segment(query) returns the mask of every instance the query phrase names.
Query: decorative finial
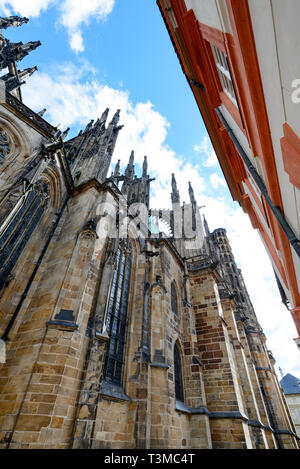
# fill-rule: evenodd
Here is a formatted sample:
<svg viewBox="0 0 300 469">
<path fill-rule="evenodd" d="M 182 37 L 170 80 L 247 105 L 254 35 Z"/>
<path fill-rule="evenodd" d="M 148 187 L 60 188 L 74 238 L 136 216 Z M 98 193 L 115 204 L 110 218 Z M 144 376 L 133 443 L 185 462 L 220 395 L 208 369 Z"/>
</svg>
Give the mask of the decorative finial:
<svg viewBox="0 0 300 469">
<path fill-rule="evenodd" d="M 92 119 L 87 125 L 84 131 L 85 132 L 87 132 L 91 130 L 93 126 L 94 120 Z"/>
<path fill-rule="evenodd" d="M 142 177 L 145 178 L 147 177 L 148 164 L 147 161 L 147 156 L 144 156 L 143 169 Z"/>
<path fill-rule="evenodd" d="M 46 112 L 48 110 L 45 108 L 42 109 L 42 110 L 37 113 L 41 118 Z"/>
<path fill-rule="evenodd" d="M 0 70 L 8 67 L 11 63 L 20 61 L 29 54 L 29 52 L 35 49 L 41 45 L 41 41 L 35 41 L 24 44 L 22 42 L 16 43 L 12 43 L 6 39 L 2 41 L 2 47 L 0 51 Z M 3 40 L 3 36 L 2 37 Z"/>
<path fill-rule="evenodd" d="M 9 27 L 16 27 L 20 26 L 24 23 L 28 23 L 29 19 L 25 17 L 22 18 L 17 16 L 10 16 L 8 17 L 0 17 L 0 29 L 6 29 Z"/>
<path fill-rule="evenodd" d="M 171 199 L 172 203 L 180 203 L 180 197 L 179 192 L 177 188 L 177 185 L 174 173 L 172 173 L 172 183 L 171 181 L 172 188 Z"/>
<path fill-rule="evenodd" d="M 114 171 L 114 175 L 113 173 L 114 176 L 119 176 L 120 174 L 120 158 L 116 164 Z"/>
<path fill-rule="evenodd" d="M 61 138 L 62 138 L 63 141 L 67 136 L 69 132 L 70 128 L 68 127 L 62 134 Z"/>
<path fill-rule="evenodd" d="M 191 182 L 187 183 L 189 184 L 189 190 L 188 188 L 191 203 L 192 205 L 196 205 L 196 201 L 194 196 L 194 192 L 192 187 Z"/>
<path fill-rule="evenodd" d="M 110 123 L 111 126 L 116 127 L 119 121 L 120 117 L 120 110 L 118 109 L 114 115 L 112 121 Z"/>
</svg>

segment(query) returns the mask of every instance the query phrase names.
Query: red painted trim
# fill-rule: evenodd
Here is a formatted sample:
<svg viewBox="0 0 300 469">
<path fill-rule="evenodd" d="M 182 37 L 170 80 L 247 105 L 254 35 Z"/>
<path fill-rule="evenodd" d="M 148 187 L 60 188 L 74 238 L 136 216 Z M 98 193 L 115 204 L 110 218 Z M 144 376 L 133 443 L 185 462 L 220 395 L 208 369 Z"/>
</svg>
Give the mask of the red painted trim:
<svg viewBox="0 0 300 469">
<path fill-rule="evenodd" d="M 252 196 L 255 201 L 256 205 L 258 206 L 261 213 L 266 222 L 269 223 L 265 216 L 264 208 L 261 201 L 257 195 L 257 194 L 252 184 L 247 177 L 245 180 L 245 183 L 250 191 Z"/>
<path fill-rule="evenodd" d="M 251 19 L 247 0 L 226 0 L 235 48 L 228 41 L 228 46 L 232 53 L 230 56 L 233 62 L 235 71 L 239 76 L 237 87 L 240 93 L 241 100 L 240 104 L 245 116 L 245 123 L 249 136 L 249 143 L 253 151 L 254 156 L 259 156 L 261 160 L 264 171 L 265 179 L 268 191 L 274 203 L 282 208 L 282 201 L 276 166 L 265 101 L 258 60 L 256 52 L 254 35 L 252 29 Z"/>
<path fill-rule="evenodd" d="M 228 59 L 233 81 L 234 81 L 234 74 L 232 74 L 232 69 L 228 47 L 225 46 L 230 41 L 227 36 L 230 36 L 225 34 L 221 31 L 217 29 L 199 22 L 195 17 L 195 21 L 197 21 L 199 29 L 204 40 L 203 44 L 206 49 L 207 54 L 209 59 L 210 67 L 218 92 L 219 98 L 240 128 L 244 133 L 244 129 L 239 109 L 230 99 L 223 90 L 223 89 L 216 66 L 212 51 L 210 45 L 211 44 L 226 53 Z M 218 106 L 215 103 L 214 107 Z M 237 99 L 239 99 L 238 94 L 237 95 Z"/>
<path fill-rule="evenodd" d="M 258 229 L 260 225 L 258 219 L 258 217 L 256 213 L 250 198 L 248 194 L 246 194 L 241 197 L 242 201 L 242 207 L 245 212 L 248 213 L 252 226 L 254 229 Z"/>
<path fill-rule="evenodd" d="M 233 34 L 233 39 L 236 46 L 234 60 L 236 61 L 234 69 L 238 70 L 242 79 L 238 83 L 241 99 L 240 103 L 245 117 L 245 123 L 249 137 L 249 143 L 255 156 L 259 156 L 263 167 L 264 177 L 268 192 L 274 203 L 281 208 L 284 213 L 273 147 L 263 89 L 258 60 L 256 52 L 254 35 L 252 29 L 251 19 L 247 0 L 226 0 L 227 8 Z M 293 302 L 295 306 L 300 306 L 300 298 L 290 244 L 285 234 L 272 213 L 269 209 L 268 214 L 270 218 L 272 233 L 283 258 L 284 266 Z"/>
<path fill-rule="evenodd" d="M 224 33 L 221 31 L 217 29 L 199 22 L 198 22 L 202 37 L 207 41 L 215 46 L 219 49 L 226 53 L 225 41 L 226 37 Z"/>
<path fill-rule="evenodd" d="M 297 331 L 300 337 L 300 307 L 296 308 L 295 307 L 292 311 L 291 309 L 291 314 L 296 326 Z"/>
<path fill-rule="evenodd" d="M 163 0 L 158 0 L 158 6 L 160 9 L 160 11 L 164 20 L 171 39 L 175 51 L 177 55 L 182 68 L 184 74 L 188 76 L 188 72 L 183 55 L 182 56 L 181 48 L 178 43 L 176 36 L 174 33 L 173 28 L 170 21 L 168 16 L 165 11 L 164 5 L 163 4 Z"/>
<path fill-rule="evenodd" d="M 288 173 L 290 181 L 293 185 L 300 189 L 300 139 L 295 133 L 289 125 L 286 122 L 283 126 L 284 136 L 280 141 L 281 145 L 284 167 L 285 171 Z"/>
<path fill-rule="evenodd" d="M 170 3 L 171 7 L 173 10 L 176 17 L 180 17 L 182 15 L 187 12 L 187 10 L 186 5 L 184 0 L 170 0 Z"/>
<path fill-rule="evenodd" d="M 244 210 L 248 215 L 250 219 L 252 225 L 254 229 L 258 229 L 267 247 L 268 251 L 272 258 L 274 263 L 275 264 L 284 284 L 288 289 L 288 284 L 286 276 L 281 262 L 274 247 L 272 242 L 265 229 L 248 194 L 247 194 L 242 197 L 243 203 L 242 201 L 242 206 Z"/>
<path fill-rule="evenodd" d="M 242 131 L 244 131 L 243 125 L 240 114 L 239 110 L 237 107 L 230 99 L 223 90 L 220 93 L 220 97 L 222 102 L 235 121 Z"/>
</svg>

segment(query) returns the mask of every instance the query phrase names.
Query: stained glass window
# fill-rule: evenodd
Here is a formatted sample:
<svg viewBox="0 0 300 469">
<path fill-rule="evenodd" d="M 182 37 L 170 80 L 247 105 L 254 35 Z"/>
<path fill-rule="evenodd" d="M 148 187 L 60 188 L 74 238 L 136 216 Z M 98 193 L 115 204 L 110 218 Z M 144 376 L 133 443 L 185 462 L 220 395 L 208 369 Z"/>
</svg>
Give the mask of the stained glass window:
<svg viewBox="0 0 300 469">
<path fill-rule="evenodd" d="M 32 189 L 16 212 L 15 215 L 0 235 L 0 289 L 6 286 L 9 277 L 18 259 L 39 221 L 44 210 L 44 205 L 42 202 L 41 192 L 34 189 Z M 43 186 L 44 191 L 47 191 L 47 187 Z"/>
<path fill-rule="evenodd" d="M 125 336 L 127 313 L 132 257 L 132 249 L 129 241 L 125 240 L 120 242 L 116 258 L 116 262 L 108 307 L 106 323 L 106 328 L 110 338 L 108 345 L 104 370 L 104 376 L 105 380 L 117 385 L 121 384 L 125 340 Z"/>
</svg>

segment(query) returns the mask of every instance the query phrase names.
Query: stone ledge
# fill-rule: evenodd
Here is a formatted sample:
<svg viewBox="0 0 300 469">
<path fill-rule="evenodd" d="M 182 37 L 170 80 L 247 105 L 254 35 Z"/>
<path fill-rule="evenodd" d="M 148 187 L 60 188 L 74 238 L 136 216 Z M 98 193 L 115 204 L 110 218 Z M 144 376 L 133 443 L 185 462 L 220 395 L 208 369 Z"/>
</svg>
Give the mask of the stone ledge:
<svg viewBox="0 0 300 469">
<path fill-rule="evenodd" d="M 185 413 L 190 414 L 204 414 L 208 415 L 210 414 L 207 408 L 203 406 L 198 408 L 192 408 L 187 406 L 184 402 L 177 400 L 176 401 L 175 406 L 175 410 Z"/>
<path fill-rule="evenodd" d="M 114 400 L 119 401 L 124 401 L 131 402 L 131 401 L 130 397 L 126 395 L 124 390 L 122 386 L 119 386 L 112 383 L 110 383 L 106 381 L 102 381 L 99 392 L 102 397 L 106 399 Z"/>
<path fill-rule="evenodd" d="M 234 412 L 235 411 L 231 411 L 225 412 L 227 411 L 223 412 L 210 412 L 209 415 L 210 418 L 229 419 L 240 419 L 246 422 L 248 422 L 248 418 L 245 415 L 238 411 Z"/>
<path fill-rule="evenodd" d="M 150 364 L 151 367 L 161 368 L 168 369 L 170 368 L 169 365 L 165 364 L 166 363 L 153 362 L 151 363 Z"/>
<path fill-rule="evenodd" d="M 48 327 L 60 329 L 60 330 L 73 331 L 78 329 L 78 325 L 76 323 L 66 322 L 68 321 L 51 320 L 53 321 L 48 321 L 46 324 Z"/>
</svg>

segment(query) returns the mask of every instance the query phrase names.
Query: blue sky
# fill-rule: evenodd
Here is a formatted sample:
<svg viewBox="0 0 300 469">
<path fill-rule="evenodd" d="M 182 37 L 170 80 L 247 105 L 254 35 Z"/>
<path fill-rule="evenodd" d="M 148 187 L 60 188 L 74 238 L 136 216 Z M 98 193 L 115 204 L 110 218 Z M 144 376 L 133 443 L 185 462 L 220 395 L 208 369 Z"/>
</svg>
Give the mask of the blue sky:
<svg viewBox="0 0 300 469">
<path fill-rule="evenodd" d="M 188 181 L 192 182 L 199 205 L 206 205 L 203 210 L 212 231 L 221 226 L 226 228 L 238 264 L 242 269 L 246 284 L 259 319 L 268 339 L 267 343 L 284 372 L 300 376 L 299 353 L 292 339 L 296 336 L 296 330 L 289 314 L 282 305 L 270 263 L 261 242 L 237 203 L 233 203 L 205 130 L 200 114 L 186 79 L 183 74 L 155 0 L 0 0 L 0 15 L 16 14 L 29 17 L 30 23 L 4 31 L 4 35 L 14 42 L 40 40 L 43 44 L 18 64 L 20 69 L 37 65 L 38 70 L 22 88 L 23 101 L 36 111 L 47 108 L 44 118 L 54 125 L 61 125 L 61 130 L 71 126 L 70 136 L 74 135 L 92 119 L 99 117 L 106 107 L 110 107 L 112 113 L 121 108 L 120 123 L 125 125 L 119 136 L 112 165 L 120 158 L 123 166 L 127 163 L 131 149 L 135 150 L 137 169 L 142 162 L 144 155 L 148 155 L 149 171 L 156 179 L 152 185 L 152 208 L 166 208 L 170 206 L 170 183 L 172 171 L 176 174 L 182 200 L 188 201 Z"/>
</svg>

